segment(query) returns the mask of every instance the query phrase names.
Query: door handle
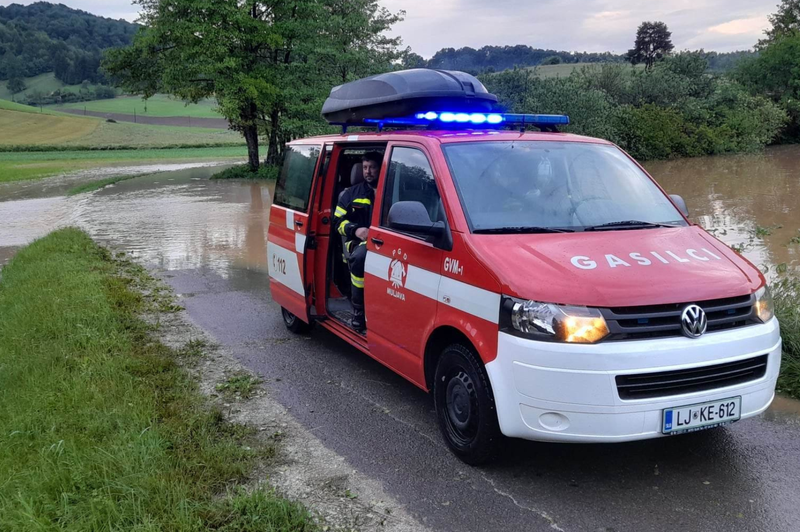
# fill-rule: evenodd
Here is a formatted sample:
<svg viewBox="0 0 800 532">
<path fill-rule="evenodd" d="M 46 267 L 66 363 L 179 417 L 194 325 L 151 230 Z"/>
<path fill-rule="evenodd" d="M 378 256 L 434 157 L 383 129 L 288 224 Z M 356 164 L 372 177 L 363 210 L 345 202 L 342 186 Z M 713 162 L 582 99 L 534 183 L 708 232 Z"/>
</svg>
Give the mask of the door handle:
<svg viewBox="0 0 800 532">
<path fill-rule="evenodd" d="M 299 220 L 298 220 L 294 222 L 297 227 L 301 227 L 303 226 L 303 222 Z"/>
<path fill-rule="evenodd" d="M 371 240 L 374 244 L 379 246 L 384 244 L 384 241 L 381 239 L 373 237 Z"/>
</svg>

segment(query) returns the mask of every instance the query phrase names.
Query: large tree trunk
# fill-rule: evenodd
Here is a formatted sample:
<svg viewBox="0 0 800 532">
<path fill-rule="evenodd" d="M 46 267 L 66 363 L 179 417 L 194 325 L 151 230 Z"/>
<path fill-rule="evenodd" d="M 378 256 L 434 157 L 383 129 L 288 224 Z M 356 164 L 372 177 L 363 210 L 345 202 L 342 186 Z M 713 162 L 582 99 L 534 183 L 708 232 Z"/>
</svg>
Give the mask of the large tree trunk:
<svg viewBox="0 0 800 532">
<path fill-rule="evenodd" d="M 243 134 L 247 144 L 249 169 L 255 173 L 258 169 L 260 164 L 259 157 L 259 152 L 258 129 L 256 124 L 249 125 L 245 126 L 244 125 Z"/>
<path fill-rule="evenodd" d="M 266 160 L 266 165 L 279 165 L 281 162 L 281 150 L 279 149 L 280 121 L 280 115 L 278 110 L 273 109 L 270 114 L 270 125 L 268 145 L 268 152 Z"/>
<path fill-rule="evenodd" d="M 248 159 L 249 167 L 252 172 L 256 172 L 260 166 L 259 155 L 259 145 L 257 120 L 258 116 L 256 103 L 251 103 L 246 106 L 241 114 L 242 124 L 242 132 L 247 144 L 248 154 Z"/>
</svg>

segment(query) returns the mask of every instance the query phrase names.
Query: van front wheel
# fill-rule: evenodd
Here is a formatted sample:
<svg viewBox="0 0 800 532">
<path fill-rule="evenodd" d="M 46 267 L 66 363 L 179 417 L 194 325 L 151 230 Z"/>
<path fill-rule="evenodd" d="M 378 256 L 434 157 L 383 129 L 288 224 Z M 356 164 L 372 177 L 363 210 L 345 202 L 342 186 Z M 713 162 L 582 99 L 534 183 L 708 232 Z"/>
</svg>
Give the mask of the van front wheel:
<svg viewBox="0 0 800 532">
<path fill-rule="evenodd" d="M 462 344 L 451 344 L 442 352 L 437 365 L 433 390 L 435 407 L 441 431 L 448 446 L 456 456 L 466 463 L 472 465 L 479 465 L 491 459 L 501 438 L 494 400 L 487 374 L 476 353 Z"/>
<path fill-rule="evenodd" d="M 310 329 L 310 325 L 304 322 L 298 317 L 287 310 L 281 306 L 281 310 L 284 323 L 287 329 L 292 332 L 298 334 L 306 333 Z"/>
</svg>

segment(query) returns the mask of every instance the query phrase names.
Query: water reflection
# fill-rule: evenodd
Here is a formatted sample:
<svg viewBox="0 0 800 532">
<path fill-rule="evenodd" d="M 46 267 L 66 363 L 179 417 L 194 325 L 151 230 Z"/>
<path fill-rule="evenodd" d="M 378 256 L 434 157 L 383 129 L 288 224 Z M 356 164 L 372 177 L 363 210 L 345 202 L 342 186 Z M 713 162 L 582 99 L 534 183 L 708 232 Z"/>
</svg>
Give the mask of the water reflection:
<svg viewBox="0 0 800 532">
<path fill-rule="evenodd" d="M 768 149 L 764 153 L 743 155 L 710 157 L 653 162 L 646 164 L 647 169 L 668 192 L 679 194 L 686 200 L 692 219 L 703 226 L 728 245 L 742 247 L 744 255 L 757 266 L 785 264 L 794 269 L 800 268 L 800 242 L 793 243 L 792 239 L 800 236 L 800 206 L 797 201 L 800 196 L 800 146 L 783 146 Z"/>
</svg>

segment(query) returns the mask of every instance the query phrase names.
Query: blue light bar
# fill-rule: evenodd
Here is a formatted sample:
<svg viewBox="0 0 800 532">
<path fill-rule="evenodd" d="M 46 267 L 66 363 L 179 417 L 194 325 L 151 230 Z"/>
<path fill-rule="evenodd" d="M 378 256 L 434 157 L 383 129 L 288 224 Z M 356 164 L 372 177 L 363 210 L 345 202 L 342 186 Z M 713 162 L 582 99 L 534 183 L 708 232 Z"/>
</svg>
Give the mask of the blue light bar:
<svg viewBox="0 0 800 532">
<path fill-rule="evenodd" d="M 381 127 L 386 126 L 428 126 L 438 124 L 445 124 L 497 126 L 516 126 L 520 127 L 531 126 L 539 127 L 544 126 L 569 125 L 570 121 L 569 117 L 564 115 L 483 113 L 449 112 L 439 112 L 429 111 L 415 114 L 411 117 L 376 119 L 363 119 L 364 124 L 375 124 Z"/>
</svg>

